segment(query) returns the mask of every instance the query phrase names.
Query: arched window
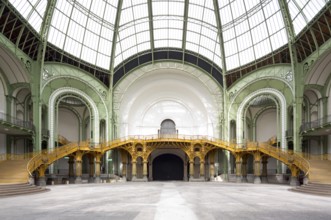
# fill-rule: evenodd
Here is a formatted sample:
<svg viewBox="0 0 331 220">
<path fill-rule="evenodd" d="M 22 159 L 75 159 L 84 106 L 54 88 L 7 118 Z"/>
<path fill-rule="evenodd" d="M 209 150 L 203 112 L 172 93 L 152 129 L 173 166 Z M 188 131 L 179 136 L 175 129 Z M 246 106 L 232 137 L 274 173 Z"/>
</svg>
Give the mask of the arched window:
<svg viewBox="0 0 331 220">
<path fill-rule="evenodd" d="M 167 119 L 163 121 L 162 120 L 160 132 L 161 137 L 163 137 L 171 135 L 176 135 L 177 133 L 176 129 L 176 125 L 175 122 L 169 119 Z"/>
</svg>

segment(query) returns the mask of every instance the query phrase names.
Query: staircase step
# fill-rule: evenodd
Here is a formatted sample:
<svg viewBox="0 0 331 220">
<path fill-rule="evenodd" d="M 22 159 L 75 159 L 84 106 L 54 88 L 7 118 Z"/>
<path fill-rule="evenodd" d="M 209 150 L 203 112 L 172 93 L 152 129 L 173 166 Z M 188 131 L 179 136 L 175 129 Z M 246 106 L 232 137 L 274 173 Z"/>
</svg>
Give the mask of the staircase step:
<svg viewBox="0 0 331 220">
<path fill-rule="evenodd" d="M 301 188 L 310 189 L 327 189 L 331 191 L 331 185 L 327 185 L 325 184 L 321 185 L 313 184 L 307 184 L 309 185 L 305 185 L 301 186 Z"/>
<path fill-rule="evenodd" d="M 26 183 L 28 180 L 27 164 L 29 160 L 27 159 L 23 159 L 25 160 L 6 160 L 1 162 L 0 165 L 0 188 L 2 183 Z"/>
<path fill-rule="evenodd" d="M 316 191 L 307 191 L 295 189 L 289 189 L 292 191 L 302 193 L 317 195 L 322 196 L 326 196 L 330 197 L 329 196 L 331 197 L 331 193 L 320 192 Z"/>
<path fill-rule="evenodd" d="M 22 192 L 18 192 L 2 193 L 0 194 L 0 198 L 3 197 L 15 196 L 22 195 L 35 194 L 40 193 L 47 192 L 50 190 L 48 189 L 44 189 L 42 190 L 31 190 Z"/>
<path fill-rule="evenodd" d="M 50 190 L 48 189 L 26 183 L 24 184 L 0 184 L 0 197 L 14 196 L 19 195 L 31 194 L 36 193 L 46 192 Z"/>
<path fill-rule="evenodd" d="M 293 191 L 298 192 L 311 194 L 325 196 L 331 196 L 331 184 L 327 184 L 317 183 L 313 182 L 315 183 L 310 183 L 306 185 L 299 186 L 292 189 L 290 190 Z"/>
</svg>

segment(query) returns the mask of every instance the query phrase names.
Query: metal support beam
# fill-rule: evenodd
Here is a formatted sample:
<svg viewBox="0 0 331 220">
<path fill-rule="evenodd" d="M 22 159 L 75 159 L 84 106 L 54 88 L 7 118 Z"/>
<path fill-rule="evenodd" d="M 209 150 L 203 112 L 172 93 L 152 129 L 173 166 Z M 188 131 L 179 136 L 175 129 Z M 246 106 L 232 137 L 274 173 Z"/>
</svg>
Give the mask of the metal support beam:
<svg viewBox="0 0 331 220">
<path fill-rule="evenodd" d="M 154 40 L 154 34 L 153 19 L 152 4 L 152 0 L 148 0 L 148 9 L 149 21 L 150 37 L 150 43 L 152 55 L 152 63 L 154 63 L 154 47 L 155 49 Z"/>
<path fill-rule="evenodd" d="M 293 2 L 300 12 L 299 12 L 302 16 L 308 25 L 309 21 L 307 17 L 306 17 L 305 13 L 302 12 L 303 9 L 300 7 L 296 1 L 293 1 Z M 319 48 L 319 46 L 317 42 L 316 37 L 313 31 L 310 27 L 307 26 L 307 28 L 311 34 L 315 45 L 316 50 L 320 49 Z"/>
<path fill-rule="evenodd" d="M 109 71 L 110 73 L 109 79 L 109 83 L 108 98 L 109 96 L 108 103 L 109 118 L 108 121 L 108 134 L 107 134 L 111 141 L 113 138 L 113 131 L 114 121 L 113 116 L 114 118 L 113 111 L 113 83 L 114 71 L 115 55 L 117 42 L 117 38 L 119 33 L 119 26 L 121 14 L 122 10 L 123 0 L 119 0 L 118 3 L 115 21 L 114 28 L 114 32 L 112 42 L 112 49 L 111 54 Z"/>
<path fill-rule="evenodd" d="M 1 3 L 0 4 L 0 19 L 2 16 L 3 12 L 5 8 L 5 4 Z"/>
<path fill-rule="evenodd" d="M 182 43 L 183 56 L 182 58 L 184 64 L 185 58 L 186 42 L 187 30 L 188 16 L 189 0 L 185 0 L 184 11 L 183 26 Z"/>
<path fill-rule="evenodd" d="M 37 61 L 32 63 L 31 76 L 31 91 L 33 106 L 33 121 L 36 130 L 34 138 L 34 150 L 41 150 L 41 139 L 42 135 L 41 132 L 42 128 L 41 117 L 42 112 L 41 109 L 41 102 L 40 100 L 41 96 L 40 91 L 41 93 L 41 83 L 43 71 L 44 60 L 47 43 L 47 38 L 50 25 L 56 3 L 56 0 L 48 0 L 45 13 L 41 26 L 40 35 L 40 40 L 41 40 L 39 44 L 38 49 Z"/>
<path fill-rule="evenodd" d="M 122 6 L 123 0 L 119 0 L 118 2 L 118 6 L 115 21 L 114 28 L 114 32 L 112 42 L 112 48 L 111 52 L 110 65 L 109 69 L 110 73 L 110 89 L 112 89 L 113 78 L 114 70 L 114 63 L 115 59 L 116 45 L 117 39 L 119 32 L 119 27 L 120 19 L 122 8 Z"/>
<path fill-rule="evenodd" d="M 224 44 L 222 26 L 221 17 L 219 11 L 219 7 L 218 2 L 219 1 L 215 0 L 213 1 L 214 5 L 214 9 L 216 20 L 217 27 L 218 31 L 219 44 L 221 53 L 222 69 L 223 85 L 223 107 L 221 123 L 222 125 L 222 139 L 230 141 L 227 133 L 228 129 L 228 121 L 225 110 L 228 109 L 228 98 L 227 89 L 226 78 L 227 68 L 225 59 L 225 55 Z"/>
</svg>

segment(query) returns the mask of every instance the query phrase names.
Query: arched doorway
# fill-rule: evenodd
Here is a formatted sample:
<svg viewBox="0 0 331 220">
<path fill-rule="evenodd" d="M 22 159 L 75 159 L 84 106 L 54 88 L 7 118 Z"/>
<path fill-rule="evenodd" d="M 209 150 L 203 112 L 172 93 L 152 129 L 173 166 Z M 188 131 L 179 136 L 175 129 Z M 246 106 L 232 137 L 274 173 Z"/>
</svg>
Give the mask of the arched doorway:
<svg viewBox="0 0 331 220">
<path fill-rule="evenodd" d="M 162 154 L 154 159 L 153 162 L 153 180 L 159 180 L 163 181 L 168 180 L 183 180 L 184 178 L 184 165 L 183 160 L 179 157 L 175 155 L 171 154 Z"/>
<path fill-rule="evenodd" d="M 165 119 L 167 120 L 162 121 L 161 126 L 159 133 L 162 139 L 163 136 L 164 137 L 170 137 L 177 134 L 176 125 L 174 121 L 170 119 Z"/>
</svg>

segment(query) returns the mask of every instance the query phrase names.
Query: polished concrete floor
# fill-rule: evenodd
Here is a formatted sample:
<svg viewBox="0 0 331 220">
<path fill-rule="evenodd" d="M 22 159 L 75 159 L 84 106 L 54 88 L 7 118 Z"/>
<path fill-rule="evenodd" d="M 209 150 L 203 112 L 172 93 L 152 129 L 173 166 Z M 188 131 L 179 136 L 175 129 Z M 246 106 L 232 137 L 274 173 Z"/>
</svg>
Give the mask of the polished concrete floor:
<svg viewBox="0 0 331 220">
<path fill-rule="evenodd" d="M 51 192 L 32 195 L 7 198 L 0 198 L 0 219 L 22 219 L 26 220 L 47 219 L 84 219 L 139 220 L 162 219 L 166 220 L 225 219 L 292 219 L 315 219 L 331 219 L 331 197 L 325 197 L 302 194 L 289 191 L 290 186 L 265 184 L 260 185 L 212 182 L 202 183 L 178 182 L 159 182 L 137 183 L 129 182 L 125 183 L 99 184 L 66 185 L 50 186 Z"/>
</svg>

